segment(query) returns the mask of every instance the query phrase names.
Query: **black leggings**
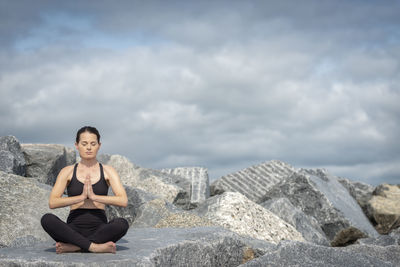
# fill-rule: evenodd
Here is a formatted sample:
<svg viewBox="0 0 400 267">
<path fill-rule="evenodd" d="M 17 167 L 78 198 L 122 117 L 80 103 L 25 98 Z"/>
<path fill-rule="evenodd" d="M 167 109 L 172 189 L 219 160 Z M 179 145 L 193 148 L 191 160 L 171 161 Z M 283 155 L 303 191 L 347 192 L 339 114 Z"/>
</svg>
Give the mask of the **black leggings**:
<svg viewBox="0 0 400 267">
<path fill-rule="evenodd" d="M 75 209 L 70 212 L 66 223 L 53 214 L 49 213 L 42 216 L 41 223 L 43 229 L 57 242 L 69 243 L 78 246 L 87 252 L 92 242 L 97 243 L 105 243 L 109 241 L 116 242 L 125 235 L 129 227 L 128 222 L 122 218 L 116 218 L 107 223 L 107 218 L 103 209 Z"/>
</svg>

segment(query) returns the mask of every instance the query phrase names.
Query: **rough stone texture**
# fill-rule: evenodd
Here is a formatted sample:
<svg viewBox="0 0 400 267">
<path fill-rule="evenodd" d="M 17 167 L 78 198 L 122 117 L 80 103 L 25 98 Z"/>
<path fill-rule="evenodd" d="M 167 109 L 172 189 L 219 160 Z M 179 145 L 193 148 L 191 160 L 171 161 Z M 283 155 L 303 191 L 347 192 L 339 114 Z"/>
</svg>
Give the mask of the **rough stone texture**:
<svg viewBox="0 0 400 267">
<path fill-rule="evenodd" d="M 397 229 L 400 225 L 400 185 L 395 185 L 381 184 L 374 190 L 372 198 L 368 201 L 368 208 L 377 224 L 376 228 L 380 234 L 385 234 L 389 233 L 393 229 Z"/>
<path fill-rule="evenodd" d="M 357 240 L 356 244 L 363 245 L 369 245 L 384 246 L 399 245 L 400 236 L 390 235 L 382 235 L 376 238 L 364 238 Z"/>
<path fill-rule="evenodd" d="M 260 204 L 265 208 L 269 210 L 279 217 L 293 226 L 302 234 L 305 240 L 314 243 L 322 245 L 330 245 L 326 237 L 317 220 L 314 218 L 305 214 L 305 213 L 293 206 L 287 198 L 275 198 Z"/>
<path fill-rule="evenodd" d="M 77 162 L 76 158 L 77 160 L 77 154 L 75 150 L 75 148 L 67 147 L 65 147 L 66 155 L 66 165 L 69 166 L 67 165 L 72 165 L 76 163 Z"/>
<path fill-rule="evenodd" d="M 65 220 L 69 212 L 69 208 L 63 208 L 54 210 L 50 210 L 48 206 L 48 200 L 51 189 L 49 185 L 42 184 L 33 179 L 6 173 L 0 171 L 0 243 L 2 246 L 21 245 L 31 242 L 33 240 L 49 240 L 50 238 L 42 228 L 40 222 L 41 217 L 46 213 L 50 212 L 60 217 L 60 219 Z"/>
<path fill-rule="evenodd" d="M 391 266 L 400 266 L 400 246 L 396 245 L 381 246 L 375 245 L 352 245 L 347 247 L 343 248 L 343 252 L 344 251 L 355 253 L 358 253 L 381 260 L 387 263 L 391 264 Z"/>
<path fill-rule="evenodd" d="M 325 170 L 302 170 L 294 173 L 289 177 L 273 187 L 265 196 L 264 201 L 268 200 L 272 198 L 284 197 L 288 198 L 293 205 L 303 211 L 304 213 L 313 217 L 318 221 L 328 240 L 333 241 L 338 245 L 346 245 L 338 243 L 343 237 L 342 231 L 349 233 L 356 233 L 353 238 L 346 236 L 346 243 L 355 242 L 359 237 L 359 232 L 345 230 L 355 228 L 372 237 L 376 237 L 378 234 L 372 226 L 353 197 L 351 197 L 347 190 L 338 182 L 336 177 L 328 174 Z"/>
<path fill-rule="evenodd" d="M 75 151 L 70 149 L 66 149 L 66 147 L 62 145 L 52 144 L 22 144 L 22 151 L 23 151 L 26 163 L 26 176 L 36 178 L 40 183 L 45 183 L 53 186 L 61 169 L 66 166 L 70 162 L 72 162 L 75 157 Z"/>
<path fill-rule="evenodd" d="M 360 253 L 357 251 L 347 250 L 343 248 L 337 248 L 322 246 L 310 243 L 303 243 L 292 241 L 284 241 L 279 244 L 276 250 L 268 252 L 263 256 L 248 262 L 242 266 L 250 267 L 273 266 L 288 266 L 317 267 L 336 266 L 340 267 L 347 266 L 357 267 L 370 266 L 383 267 L 396 266 L 390 260 L 393 251 L 389 251 L 385 261 L 371 256 L 366 253 Z"/>
<path fill-rule="evenodd" d="M 25 159 L 22 152 L 20 144 L 16 137 L 12 136 L 5 136 L 0 138 L 0 170 L 7 173 L 11 173 L 22 176 L 25 176 L 26 170 L 26 166 Z"/>
<path fill-rule="evenodd" d="M 167 201 L 172 202 L 178 205 L 189 205 L 190 203 L 189 195 L 191 183 L 185 178 L 176 175 L 168 174 L 159 171 L 140 167 L 132 163 L 125 157 L 118 155 L 112 155 L 109 160 L 105 163 L 115 168 L 119 175 L 123 184 L 141 189 L 148 192 L 166 199 Z M 106 159 L 105 156 L 102 160 Z"/>
<path fill-rule="evenodd" d="M 0 249 L 0 266 L 8 266 L 12 265 L 17 266 L 237 266 L 244 262 L 247 255 L 251 248 L 244 240 L 231 232 L 218 227 L 201 227 L 199 228 L 163 228 L 159 229 L 153 228 L 130 229 L 127 234 L 121 241 L 117 243 L 117 254 L 111 254 L 77 253 L 56 254 L 53 242 L 49 242 L 41 243 L 33 247 L 13 248 L 14 249 L 6 248 Z"/>
<path fill-rule="evenodd" d="M 205 218 L 202 218 L 194 214 L 187 212 L 182 212 L 180 213 L 173 213 L 166 217 L 161 219 L 154 227 L 159 228 L 172 227 L 176 228 L 178 227 L 182 227 L 186 228 L 189 227 L 210 226 L 219 226 Z"/>
<path fill-rule="evenodd" d="M 249 199 L 255 202 L 259 202 L 270 188 L 285 178 L 291 175 L 295 170 L 293 167 L 281 161 L 274 160 L 267 162 L 244 169 L 235 173 L 229 174 L 220 178 L 212 183 L 210 187 L 211 196 L 219 194 L 229 191 L 234 192 L 238 192 L 244 195 Z"/>
<path fill-rule="evenodd" d="M 351 181 L 347 179 L 341 178 L 339 178 L 339 182 L 348 190 L 351 196 L 355 199 L 362 209 L 364 213 L 371 222 L 375 223 L 372 215 L 369 211 L 368 206 L 368 202 L 372 197 L 372 192 L 374 191 L 375 187 L 372 186 L 364 183 Z"/>
<path fill-rule="evenodd" d="M 244 236 L 248 236 L 259 239 L 275 243 L 286 239 L 304 241 L 302 235 L 292 226 L 281 219 L 271 212 L 265 209 L 261 206 L 251 201 L 240 193 L 234 192 L 225 192 L 225 193 L 210 198 L 198 207 L 196 212 L 199 216 L 203 216 L 213 222 L 232 231 Z"/>
<path fill-rule="evenodd" d="M 209 178 L 208 173 L 206 168 L 198 167 L 178 167 L 180 168 L 166 169 L 162 169 L 161 171 L 166 173 L 175 175 L 183 177 L 187 179 L 191 183 L 190 194 L 190 204 L 192 208 L 196 207 L 210 197 Z"/>
<path fill-rule="evenodd" d="M 157 198 L 157 197 L 151 194 L 140 189 L 135 188 L 128 186 L 124 186 L 126 192 L 128 197 L 128 204 L 127 208 L 109 205 L 106 205 L 106 210 L 107 218 L 110 220 L 121 217 L 126 219 L 131 226 L 138 215 L 141 211 L 142 205 Z M 114 195 L 111 188 L 109 188 L 108 195 Z"/>
</svg>

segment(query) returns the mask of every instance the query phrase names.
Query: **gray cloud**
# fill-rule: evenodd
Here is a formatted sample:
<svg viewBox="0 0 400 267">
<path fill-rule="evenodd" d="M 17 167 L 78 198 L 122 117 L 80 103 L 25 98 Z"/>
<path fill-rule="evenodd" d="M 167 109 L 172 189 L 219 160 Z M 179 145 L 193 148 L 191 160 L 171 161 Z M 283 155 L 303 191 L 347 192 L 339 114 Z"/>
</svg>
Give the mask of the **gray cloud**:
<svg viewBox="0 0 400 267">
<path fill-rule="evenodd" d="M 162 2 L 99 2 L 57 3 L 41 1 L 34 8 L 22 1 L 17 4 L 5 1 L 0 9 L 6 15 L 0 19 L 7 22 L 0 30 L 7 37 L 0 44 L 4 48 L 0 54 L 0 135 L 13 134 L 23 142 L 61 143 L 72 146 L 76 129 L 84 125 L 95 125 L 101 132 L 103 141 L 102 152 L 124 154 L 137 164 L 152 168 L 198 165 L 208 167 L 213 178 L 271 159 L 280 159 L 298 167 L 324 167 L 337 175 L 374 184 L 384 182 L 399 183 L 400 147 L 398 140 L 400 111 L 399 100 L 399 52 L 398 9 L 391 7 L 396 1 L 385 6 L 366 1 L 311 1 L 295 7 L 288 3 L 239 1 L 214 3 L 203 1 L 192 3 L 176 1 L 167 6 Z M 18 20 L 23 15 L 27 20 Z"/>
</svg>

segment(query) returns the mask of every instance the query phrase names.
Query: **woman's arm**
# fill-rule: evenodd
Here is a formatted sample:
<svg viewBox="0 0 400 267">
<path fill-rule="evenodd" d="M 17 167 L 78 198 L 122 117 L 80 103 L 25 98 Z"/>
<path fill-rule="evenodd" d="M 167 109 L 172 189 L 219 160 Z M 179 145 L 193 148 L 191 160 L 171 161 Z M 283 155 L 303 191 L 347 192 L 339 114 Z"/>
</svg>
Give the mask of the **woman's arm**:
<svg viewBox="0 0 400 267">
<path fill-rule="evenodd" d="M 127 207 L 128 203 L 127 195 L 125 190 L 121 182 L 118 174 L 114 168 L 110 166 L 103 165 L 105 173 L 108 178 L 111 187 L 114 194 L 114 196 L 108 196 L 98 195 L 94 194 L 90 181 L 90 179 L 86 179 L 85 183 L 88 187 L 88 198 L 96 202 L 104 204 L 119 206 L 123 207 Z"/>
<path fill-rule="evenodd" d="M 49 201 L 49 208 L 52 209 L 68 206 L 84 201 L 87 197 L 87 191 L 89 190 L 83 190 L 82 194 L 78 196 L 68 197 L 62 197 L 63 194 L 67 185 L 68 179 L 71 174 L 73 170 L 73 166 L 67 166 L 62 169 L 59 174 L 50 194 Z"/>
</svg>

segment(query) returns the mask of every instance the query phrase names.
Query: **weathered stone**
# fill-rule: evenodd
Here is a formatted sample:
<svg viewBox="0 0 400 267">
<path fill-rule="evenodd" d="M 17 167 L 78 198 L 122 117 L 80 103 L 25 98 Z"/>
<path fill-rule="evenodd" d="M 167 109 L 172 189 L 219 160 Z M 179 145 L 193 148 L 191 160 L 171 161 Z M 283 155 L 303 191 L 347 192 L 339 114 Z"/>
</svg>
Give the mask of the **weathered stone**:
<svg viewBox="0 0 400 267">
<path fill-rule="evenodd" d="M 77 160 L 77 155 L 75 154 L 77 154 L 74 148 L 69 147 L 65 147 L 66 155 L 66 165 L 69 166 L 67 165 L 72 165 L 76 163 L 77 162 L 76 158 Z"/>
<path fill-rule="evenodd" d="M 183 177 L 187 179 L 191 183 L 190 192 L 190 208 L 195 208 L 201 203 L 205 201 L 210 196 L 209 181 L 208 173 L 206 168 L 198 167 L 178 167 L 180 168 L 166 169 L 162 169 L 161 171 L 166 173 L 175 175 Z"/>
<path fill-rule="evenodd" d="M 296 230 L 302 234 L 305 240 L 314 243 L 322 245 L 330 245 L 317 220 L 314 218 L 305 214 L 305 213 L 293 206 L 287 198 L 275 198 L 268 201 L 261 203 L 261 207 L 262 206 L 272 212 L 276 215 L 296 228 Z"/>
<path fill-rule="evenodd" d="M 175 228 L 179 227 L 179 228 L 183 227 L 185 228 L 189 227 L 210 226 L 219 226 L 205 218 L 200 217 L 194 214 L 187 212 L 180 212 L 178 213 L 173 213 L 161 219 L 154 227 L 157 228 L 173 227 Z"/>
<path fill-rule="evenodd" d="M 110 221 L 115 218 L 124 218 L 128 221 L 129 225 L 132 225 L 134 221 L 140 212 L 142 205 L 157 198 L 157 197 L 151 194 L 140 189 L 135 188 L 128 186 L 124 186 L 126 192 L 128 197 L 128 207 L 121 207 L 109 205 L 106 205 L 106 211 L 107 217 Z M 114 195 L 111 188 L 109 188 L 108 195 Z"/>
<path fill-rule="evenodd" d="M 267 162 L 244 169 L 235 173 L 229 174 L 218 179 L 211 184 L 210 189 L 211 196 L 230 191 L 233 192 L 238 192 L 244 195 L 249 199 L 255 202 L 259 202 L 270 188 L 285 178 L 291 175 L 295 170 L 293 167 L 281 161 L 274 160 Z"/>
<path fill-rule="evenodd" d="M 384 246 L 399 245 L 400 236 L 382 235 L 381 235 L 376 238 L 364 238 L 357 240 L 356 244 L 363 245 L 369 245 Z"/>
<path fill-rule="evenodd" d="M 372 192 L 374 191 L 375 187 L 372 186 L 364 183 L 351 181 L 347 179 L 341 178 L 337 179 L 349 192 L 351 196 L 355 199 L 362 209 L 364 213 L 367 217 L 373 224 L 375 223 L 372 215 L 369 211 L 368 206 L 368 202 L 372 197 Z"/>
<path fill-rule="evenodd" d="M 265 209 L 261 206 L 251 201 L 240 193 L 234 192 L 224 192 L 226 193 L 209 198 L 194 211 L 200 216 L 202 216 L 217 224 L 241 235 L 247 236 L 275 243 L 287 239 L 304 241 L 302 235 L 292 226 L 281 219 L 271 212 Z"/>
<path fill-rule="evenodd" d="M 347 250 L 343 248 L 321 246 L 310 243 L 304 243 L 293 241 L 282 241 L 275 250 L 268 252 L 262 256 L 246 263 L 242 267 L 285 266 L 319 267 L 336 266 L 340 267 L 345 266 L 375 266 L 384 267 L 395 266 L 392 262 L 373 257 L 367 254 L 361 253 L 355 251 Z M 393 253 L 392 250 L 389 254 Z"/>
<path fill-rule="evenodd" d="M 191 183 L 184 178 L 176 175 L 168 174 L 159 171 L 140 167 L 132 163 L 125 157 L 118 155 L 112 155 L 109 160 L 105 163 L 115 168 L 121 178 L 122 183 L 129 186 L 138 188 L 158 196 L 165 198 L 168 202 L 172 202 L 175 204 L 184 206 L 190 204 L 189 193 Z"/>
<path fill-rule="evenodd" d="M 22 151 L 23 151 L 26 163 L 26 176 L 36 178 L 40 182 L 45 183 L 53 186 L 57 178 L 58 174 L 63 167 L 67 166 L 67 163 L 72 162 L 75 157 L 75 151 L 70 149 L 67 151 L 66 147 L 62 145 L 52 144 L 22 144 Z"/>
<path fill-rule="evenodd" d="M 381 184 L 374 190 L 372 198 L 368 201 L 368 207 L 374 219 L 377 223 L 376 228 L 380 234 L 385 234 L 389 233 L 393 229 L 397 229 L 400 225 L 400 185 L 395 185 Z"/>
<path fill-rule="evenodd" d="M 5 173 L 0 171 L 0 244 L 6 246 L 17 245 L 21 243 L 32 242 L 32 238 L 44 241 L 51 239 L 48 235 L 42 228 L 40 222 L 41 217 L 46 213 L 50 212 L 60 217 L 60 219 L 65 220 L 69 212 L 69 208 L 63 208 L 55 210 L 50 210 L 48 206 L 48 200 L 51 189 L 49 185 L 42 184 L 33 179 L 29 179 L 25 177 Z"/>
<path fill-rule="evenodd" d="M 322 170 L 302 170 L 292 174 L 291 176 L 274 186 L 265 196 L 264 200 L 268 200 L 274 198 L 284 197 L 288 198 L 293 205 L 301 210 L 306 214 L 313 217 L 318 221 L 329 241 L 336 241 L 341 239 L 342 235 L 341 231 L 352 232 L 347 230 L 349 227 L 355 228 L 372 237 L 376 237 L 378 234 L 372 226 L 353 197 L 351 197 L 347 190 L 337 181 L 337 177 L 333 176 Z M 358 232 L 353 231 L 356 235 L 352 237 L 347 235 L 347 242 L 354 242 L 360 237 Z M 335 243 L 339 246 L 344 244 Z"/>
<path fill-rule="evenodd" d="M 362 255 L 371 257 L 382 261 L 391 265 L 392 266 L 400 266 L 400 246 L 396 245 L 381 246 L 375 245 L 353 245 L 343 248 L 343 251 L 346 251 L 352 253 L 357 253 Z"/>
<path fill-rule="evenodd" d="M 16 137 L 12 136 L 5 136 L 0 138 L 0 170 L 7 173 L 11 173 L 25 177 L 26 167 L 25 159 L 22 152 L 20 144 Z"/>
<path fill-rule="evenodd" d="M 138 229 L 130 228 L 128 232 L 121 241 L 117 243 L 117 254 L 74 253 L 58 254 L 55 253 L 54 242 L 47 242 L 38 244 L 32 247 L 14 248 L 6 248 L 0 249 L 0 266 L 237 266 L 243 263 L 251 250 L 251 246 L 245 243 L 242 238 L 231 232 L 218 227 L 201 227 L 197 228 L 144 228 Z"/>
</svg>

